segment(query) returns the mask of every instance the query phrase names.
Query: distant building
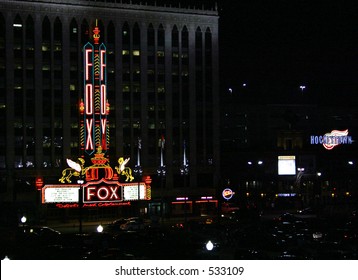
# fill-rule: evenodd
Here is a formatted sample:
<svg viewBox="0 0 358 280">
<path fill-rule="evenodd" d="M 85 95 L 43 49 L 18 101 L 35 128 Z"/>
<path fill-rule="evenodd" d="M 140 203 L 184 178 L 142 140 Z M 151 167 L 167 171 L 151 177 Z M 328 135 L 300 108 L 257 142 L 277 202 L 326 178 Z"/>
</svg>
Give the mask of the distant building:
<svg viewBox="0 0 358 280">
<path fill-rule="evenodd" d="M 317 100 L 315 92 L 309 92 L 305 96 L 288 88 L 265 88 L 265 97 L 262 89 L 258 86 L 252 86 L 222 93 L 221 99 L 221 146 L 222 178 L 230 182 L 231 187 L 237 194 L 234 198 L 241 203 L 254 202 L 261 207 L 266 207 L 268 201 L 282 202 L 282 207 L 300 207 L 309 205 L 323 209 L 327 209 L 333 205 L 345 211 L 350 208 L 354 208 L 358 201 L 358 193 L 356 187 L 358 181 L 357 172 L 358 107 L 353 103 L 346 103 L 344 99 L 340 103 L 327 100 Z M 321 143 L 315 143 L 322 135 L 327 137 L 344 137 L 337 140 L 338 145 L 331 145 L 326 147 Z M 291 172 L 278 170 L 286 164 L 292 164 Z M 291 160 L 278 162 L 280 157 Z M 316 141 L 311 141 L 314 135 Z"/>
</svg>

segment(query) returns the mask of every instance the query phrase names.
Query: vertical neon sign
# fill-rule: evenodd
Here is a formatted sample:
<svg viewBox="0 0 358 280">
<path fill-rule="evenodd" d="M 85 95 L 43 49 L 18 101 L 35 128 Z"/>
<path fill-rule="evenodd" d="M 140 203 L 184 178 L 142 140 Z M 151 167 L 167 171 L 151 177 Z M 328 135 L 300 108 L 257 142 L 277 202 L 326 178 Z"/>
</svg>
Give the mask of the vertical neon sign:
<svg viewBox="0 0 358 280">
<path fill-rule="evenodd" d="M 100 32 L 96 20 L 96 25 L 93 31 L 93 45 L 89 42 L 83 47 L 84 60 L 84 101 L 81 102 L 80 111 L 81 115 L 83 115 L 83 120 L 81 120 L 81 148 L 86 154 L 91 155 L 96 151 L 97 147 L 101 146 L 103 152 L 106 153 L 109 146 L 109 131 L 107 119 L 109 111 L 109 105 L 107 101 L 107 89 L 106 85 L 107 81 L 106 68 L 106 48 L 104 44 L 99 44 Z"/>
</svg>

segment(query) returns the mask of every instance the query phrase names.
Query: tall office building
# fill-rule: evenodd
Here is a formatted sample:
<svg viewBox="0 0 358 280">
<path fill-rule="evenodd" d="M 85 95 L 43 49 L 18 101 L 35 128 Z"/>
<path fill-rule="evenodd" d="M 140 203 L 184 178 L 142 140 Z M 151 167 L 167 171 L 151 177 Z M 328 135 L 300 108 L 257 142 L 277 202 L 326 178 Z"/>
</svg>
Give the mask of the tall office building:
<svg viewBox="0 0 358 280">
<path fill-rule="evenodd" d="M 155 201 L 164 198 L 168 212 L 182 214 L 182 205 L 177 206 L 177 197 L 188 197 L 190 212 L 194 214 L 202 212 L 203 196 L 206 203 L 205 210 L 214 206 L 220 174 L 219 132 L 218 13 L 215 7 L 204 9 L 129 3 L 120 0 L 38 1 L 0 1 L 0 121 L 4 124 L 0 138 L 0 165 L 2 202 L 22 202 L 37 203 L 35 182 L 36 178 L 42 178 L 45 183 L 58 181 L 67 158 L 76 158 L 81 155 L 80 126 L 80 105 L 84 90 L 84 74 L 83 47 L 89 41 L 97 21 L 101 41 L 106 47 L 107 88 L 109 137 L 107 151 L 109 161 L 114 163 L 119 156 L 131 157 L 129 165 L 135 166 L 140 138 L 142 174 L 152 176 L 152 201 L 150 207 L 156 208 Z M 166 167 L 165 179 L 160 179 L 156 172 L 161 163 Z M 188 173 L 180 171 L 184 163 L 189 165 Z M 161 161 L 161 148 L 165 138 L 163 160 Z"/>
</svg>

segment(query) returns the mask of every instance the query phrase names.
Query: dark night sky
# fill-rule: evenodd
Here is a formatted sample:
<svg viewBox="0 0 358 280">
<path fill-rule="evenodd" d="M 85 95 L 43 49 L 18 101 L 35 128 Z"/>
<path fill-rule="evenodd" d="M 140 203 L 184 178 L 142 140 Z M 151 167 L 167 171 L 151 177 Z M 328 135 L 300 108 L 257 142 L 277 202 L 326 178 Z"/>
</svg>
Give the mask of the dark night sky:
<svg viewBox="0 0 358 280">
<path fill-rule="evenodd" d="M 269 91 L 274 91 L 281 95 L 290 94 L 302 84 L 306 85 L 307 93 L 324 95 L 331 94 L 350 97 L 353 93 L 357 93 L 358 57 L 358 20 L 357 15 L 358 5 L 345 1 L 324 1 L 302 0 L 280 1 L 276 0 L 268 1 L 227 1 L 223 0 L 220 9 L 221 47 L 221 69 L 229 74 L 221 79 L 223 85 L 236 87 L 245 82 L 249 85 L 264 87 Z"/>
<path fill-rule="evenodd" d="M 236 0 L 183 1 L 157 0 L 157 5 L 167 4 L 177 7 L 180 1 L 182 7 L 193 6 L 211 9 L 217 1 L 219 7 L 220 59 L 221 87 L 222 91 L 229 87 L 239 91 L 244 82 L 258 95 L 270 95 L 280 97 L 298 93 L 300 84 L 306 86 L 305 93 L 315 97 L 311 100 L 319 100 L 332 98 L 332 102 L 339 101 L 343 103 L 347 100 L 357 102 L 355 96 L 358 92 L 358 2 L 341 0 Z M 156 1 L 141 1 L 153 4 Z"/>
</svg>

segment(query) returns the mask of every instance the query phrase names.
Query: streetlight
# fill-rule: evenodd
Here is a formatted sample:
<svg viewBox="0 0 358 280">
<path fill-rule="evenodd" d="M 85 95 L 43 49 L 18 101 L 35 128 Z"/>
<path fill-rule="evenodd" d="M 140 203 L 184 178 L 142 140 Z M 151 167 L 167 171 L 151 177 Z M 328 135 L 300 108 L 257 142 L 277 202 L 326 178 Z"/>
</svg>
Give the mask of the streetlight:
<svg viewBox="0 0 358 280">
<path fill-rule="evenodd" d="M 139 203 L 140 199 L 140 181 L 142 177 L 143 171 L 140 162 L 140 156 L 141 144 L 141 140 L 142 139 L 138 138 L 137 153 L 137 163 L 134 168 L 133 171 L 135 178 L 137 178 L 138 182 L 138 211 L 140 216 L 140 207 Z"/>
<path fill-rule="evenodd" d="M 102 225 L 99 225 L 97 228 L 97 232 L 100 233 L 102 233 L 104 229 Z"/>
<path fill-rule="evenodd" d="M 206 244 L 206 248 L 208 251 L 212 251 L 214 247 L 214 243 L 213 245 L 212 241 L 209 240 Z"/>
<path fill-rule="evenodd" d="M 83 186 L 84 180 L 82 179 L 78 179 L 77 182 L 79 185 L 79 217 L 79 233 L 82 234 L 82 216 L 83 200 Z"/>
<path fill-rule="evenodd" d="M 20 220 L 22 224 L 22 227 L 24 227 L 27 220 L 26 216 L 22 216 Z"/>
<path fill-rule="evenodd" d="M 21 220 L 22 224 L 25 224 L 27 220 L 26 216 L 22 216 Z"/>
<path fill-rule="evenodd" d="M 185 194 L 187 193 L 186 186 L 186 178 L 189 173 L 189 165 L 188 161 L 186 157 L 186 144 L 184 139 L 183 152 L 183 162 L 181 167 L 180 168 L 180 174 L 184 176 L 184 186 Z M 185 195 L 184 199 L 185 221 L 185 227 L 187 224 L 187 201 L 188 197 Z"/>
<path fill-rule="evenodd" d="M 166 167 L 164 164 L 164 150 L 165 140 L 163 135 L 159 140 L 158 144 L 160 148 L 160 165 L 157 170 L 157 173 L 158 175 L 161 179 L 161 210 L 160 208 L 161 214 L 161 220 L 163 220 L 163 212 L 164 214 L 163 205 L 163 189 L 164 179 L 166 175 Z"/>
<path fill-rule="evenodd" d="M 79 180 L 78 178 L 77 183 L 79 186 L 78 198 L 79 208 L 79 233 L 82 234 L 82 217 L 83 199 L 83 188 L 84 181 L 82 175 L 82 169 L 81 165 L 69 159 L 66 159 L 68 165 L 77 172 L 78 172 L 79 176 Z"/>
</svg>

